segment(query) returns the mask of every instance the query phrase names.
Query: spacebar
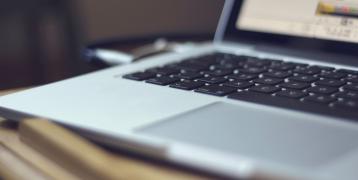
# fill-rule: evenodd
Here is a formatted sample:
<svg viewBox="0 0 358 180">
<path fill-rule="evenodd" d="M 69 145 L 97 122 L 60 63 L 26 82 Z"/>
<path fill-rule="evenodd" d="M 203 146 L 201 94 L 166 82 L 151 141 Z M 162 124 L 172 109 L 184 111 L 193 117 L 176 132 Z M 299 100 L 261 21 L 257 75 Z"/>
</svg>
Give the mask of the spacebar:
<svg viewBox="0 0 358 180">
<path fill-rule="evenodd" d="M 285 98 L 281 97 L 273 96 L 269 94 L 258 93 L 252 92 L 240 92 L 232 94 L 227 97 L 231 99 L 239 100 L 256 103 L 264 105 L 274 106 L 286 109 L 296 110 L 308 112 L 318 114 L 326 115 L 351 119 L 349 120 L 356 119 L 352 121 L 357 121 L 358 114 L 355 112 L 349 112 L 332 108 L 331 109 L 328 105 L 308 102 L 301 101 L 298 99 Z"/>
</svg>

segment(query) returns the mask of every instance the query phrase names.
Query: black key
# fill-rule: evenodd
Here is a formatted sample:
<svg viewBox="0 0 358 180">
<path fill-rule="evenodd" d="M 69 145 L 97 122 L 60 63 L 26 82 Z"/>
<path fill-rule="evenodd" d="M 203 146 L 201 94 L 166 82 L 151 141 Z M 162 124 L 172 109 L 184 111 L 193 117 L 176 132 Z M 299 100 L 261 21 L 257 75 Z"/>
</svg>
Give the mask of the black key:
<svg viewBox="0 0 358 180">
<path fill-rule="evenodd" d="M 331 94 L 338 91 L 338 89 L 333 87 L 321 86 L 313 86 L 315 87 L 311 87 L 307 89 L 307 92 L 321 94 Z"/>
<path fill-rule="evenodd" d="M 340 79 L 347 76 L 347 74 L 335 72 L 323 72 L 322 74 L 321 72 L 321 77 L 333 79 Z"/>
<path fill-rule="evenodd" d="M 255 79 L 253 82 L 261 84 L 271 85 L 275 85 L 280 83 L 284 81 L 281 79 L 266 77 L 261 77 L 263 78 Z"/>
<path fill-rule="evenodd" d="M 276 78 L 286 78 L 292 76 L 292 73 L 283 71 L 271 71 L 273 72 L 268 72 L 263 74 L 264 76 Z"/>
<path fill-rule="evenodd" d="M 264 85 L 258 85 L 260 86 L 256 86 L 249 88 L 249 91 L 252 91 L 261 93 L 265 93 L 270 94 L 276 92 L 280 90 L 280 88 L 274 86 Z"/>
<path fill-rule="evenodd" d="M 333 87 L 339 87 L 345 84 L 345 82 L 343 81 L 332 79 L 323 79 L 325 80 L 320 80 L 316 82 L 316 85 L 330 86 Z"/>
<path fill-rule="evenodd" d="M 265 105 L 274 106 L 286 109 L 300 110 L 302 111 L 309 112 L 317 114 L 329 115 L 331 116 L 350 119 L 355 123 L 358 115 L 358 111 L 347 111 L 346 109 L 338 108 L 331 108 L 327 105 L 330 102 L 335 101 L 335 99 L 327 98 L 323 98 L 326 100 L 325 103 L 312 103 L 312 101 L 300 101 L 296 99 L 292 98 L 283 98 L 279 96 L 273 96 L 269 94 L 251 92 L 249 91 L 243 91 L 235 93 L 229 95 L 228 98 L 235 100 L 245 101 L 253 103 L 263 104 Z"/>
<path fill-rule="evenodd" d="M 336 98 L 330 97 L 332 96 L 320 95 L 313 95 L 311 96 L 305 97 L 304 100 L 305 101 L 311 102 L 324 104 L 328 104 L 332 102 L 336 101 Z"/>
<path fill-rule="evenodd" d="M 320 69 L 316 67 L 299 67 L 301 68 L 297 68 L 293 71 L 296 73 L 302 74 L 311 75 L 317 74 L 321 72 L 321 69 Z"/>
<path fill-rule="evenodd" d="M 240 56 L 228 53 L 214 53 L 216 54 L 212 54 L 211 57 L 211 58 L 216 60 L 216 62 L 219 62 L 223 60 L 233 60 L 237 58 L 240 58 Z"/>
<path fill-rule="evenodd" d="M 128 74 L 123 76 L 123 78 L 134 80 L 140 81 L 145 80 L 156 77 L 156 74 L 155 73 L 147 72 L 135 72 L 137 73 Z"/>
<path fill-rule="evenodd" d="M 260 74 L 267 71 L 265 68 L 257 67 L 245 67 L 247 68 L 239 69 L 240 74 L 241 73 L 254 74 Z"/>
<path fill-rule="evenodd" d="M 339 69 L 335 72 L 341 73 L 354 75 L 358 75 L 358 71 L 345 69 Z"/>
<path fill-rule="evenodd" d="M 207 83 L 214 84 L 222 83 L 227 81 L 227 79 L 222 77 L 204 77 L 206 78 L 201 78 L 197 80 L 203 82 Z"/>
<path fill-rule="evenodd" d="M 340 92 L 336 94 L 335 93 L 335 97 L 342 98 L 354 99 L 358 99 L 358 92 L 352 91 L 344 91 Z"/>
<path fill-rule="evenodd" d="M 358 84 L 354 83 L 355 84 L 350 84 L 343 86 L 343 88 L 349 90 L 358 91 Z"/>
<path fill-rule="evenodd" d="M 218 64 L 210 66 L 210 69 L 213 70 L 217 70 L 219 69 L 224 70 L 228 70 L 233 71 L 234 69 L 240 67 L 235 63 L 226 63 L 224 64 Z"/>
<path fill-rule="evenodd" d="M 358 75 L 351 75 L 347 77 L 346 76 L 345 81 L 354 83 L 358 83 Z"/>
<path fill-rule="evenodd" d="M 260 67 L 266 66 L 270 64 L 271 64 L 271 62 L 267 60 L 256 58 L 249 58 L 246 62 L 249 66 L 253 66 Z"/>
<path fill-rule="evenodd" d="M 208 57 L 209 56 L 205 56 L 201 57 L 198 57 L 188 61 L 191 63 L 201 65 L 207 67 L 211 66 L 212 65 L 217 63 L 218 62 L 217 59 Z"/>
<path fill-rule="evenodd" d="M 205 85 L 205 83 L 197 81 L 183 80 L 185 81 L 180 81 L 170 85 L 170 87 L 175 88 L 187 90 L 192 90 L 200 87 Z"/>
<path fill-rule="evenodd" d="M 284 90 L 277 93 L 275 94 L 278 96 L 292 98 L 297 99 L 307 96 L 308 94 L 304 92 L 295 90 L 291 90 L 287 89 L 289 90 Z"/>
<path fill-rule="evenodd" d="M 204 73 L 209 75 L 212 76 L 223 76 L 231 74 L 233 72 L 230 70 L 220 69 L 216 69 L 218 70 L 206 71 Z"/>
<path fill-rule="evenodd" d="M 197 64 L 186 62 L 185 61 L 183 62 L 170 65 L 167 65 L 174 68 L 175 68 L 184 70 L 189 71 L 197 72 L 205 70 L 207 70 L 209 67 L 198 64 Z"/>
<path fill-rule="evenodd" d="M 237 74 L 229 75 L 228 77 L 229 79 L 233 79 L 241 81 L 249 81 L 257 78 L 259 76 L 252 74 L 247 74 L 239 73 Z"/>
<path fill-rule="evenodd" d="M 180 80 L 179 78 L 174 78 L 162 76 L 163 77 L 158 77 L 150 79 L 145 82 L 158 85 L 166 85 L 171 84 Z"/>
<path fill-rule="evenodd" d="M 302 82 L 311 83 L 318 80 L 319 78 L 313 76 L 307 75 L 298 75 L 296 76 L 290 77 L 289 80 L 292 81 L 297 81 Z"/>
<path fill-rule="evenodd" d="M 218 53 L 215 53 L 211 54 L 198 57 L 196 59 L 201 62 L 205 62 L 210 63 L 212 64 L 219 63 L 219 61 L 227 56 L 229 56 L 229 54 L 225 55 L 227 54 Z"/>
<path fill-rule="evenodd" d="M 224 96 L 231 93 L 236 91 L 236 88 L 229 87 L 225 86 L 214 85 L 210 85 L 208 86 L 203 86 L 195 90 L 195 92 L 203 93 L 218 96 Z"/>
<path fill-rule="evenodd" d="M 358 101 L 352 100 L 346 99 L 348 100 L 341 100 L 336 102 L 332 104 L 334 108 L 340 108 L 345 110 L 358 109 Z"/>
<path fill-rule="evenodd" d="M 293 63 L 289 63 L 285 62 L 284 63 L 278 64 L 274 64 L 270 66 L 270 68 L 280 71 L 286 71 L 294 69 L 296 67 Z"/>
<path fill-rule="evenodd" d="M 295 68 L 304 68 L 310 65 L 306 64 L 307 63 L 301 63 L 291 62 L 289 63 L 293 65 L 297 67 Z"/>
<path fill-rule="evenodd" d="M 306 83 L 296 82 L 288 82 L 278 85 L 283 88 L 293 89 L 297 89 L 300 90 L 305 89 L 311 86 L 309 85 L 311 84 Z"/>
<path fill-rule="evenodd" d="M 187 63 L 188 63 L 198 66 L 200 66 L 206 69 L 212 65 L 215 64 L 207 61 L 204 61 L 200 59 L 194 59 L 186 62 Z"/>
<path fill-rule="evenodd" d="M 289 99 L 283 98 L 279 98 L 275 97 L 270 94 L 260 93 L 248 91 L 242 91 L 240 92 L 239 92 L 228 95 L 228 98 L 237 100 L 241 100 L 249 102 L 255 102 L 261 104 L 276 105 L 276 103 L 289 102 L 286 100 L 291 100 Z M 299 102 L 300 101 L 294 100 L 295 103 Z M 281 106 L 281 107 L 285 107 L 286 106 Z M 281 100 L 283 99 L 284 101 Z M 284 104 L 286 105 L 286 103 Z"/>
<path fill-rule="evenodd" d="M 336 69 L 332 67 L 317 65 L 315 65 L 310 67 L 316 67 L 322 70 L 323 71 L 332 71 Z"/>
<path fill-rule="evenodd" d="M 234 57 L 230 58 L 224 58 L 219 60 L 217 64 L 221 64 L 219 65 L 226 64 L 234 64 L 239 65 L 239 64 L 244 62 L 247 60 L 240 58 L 242 57 Z"/>
<path fill-rule="evenodd" d="M 179 74 L 175 76 L 182 79 L 188 79 L 190 80 L 198 78 L 203 77 L 203 75 L 199 73 L 195 72 L 186 71 L 182 72 Z"/>
<path fill-rule="evenodd" d="M 160 68 L 155 68 L 149 69 L 146 71 L 162 75 L 169 75 L 181 72 L 177 69 L 168 67 L 158 67 Z"/>
<path fill-rule="evenodd" d="M 240 89 L 245 89 L 254 85 L 254 83 L 242 81 L 239 81 L 235 80 L 237 81 L 232 81 L 224 83 L 223 85 L 226 86 L 232 87 Z"/>
</svg>

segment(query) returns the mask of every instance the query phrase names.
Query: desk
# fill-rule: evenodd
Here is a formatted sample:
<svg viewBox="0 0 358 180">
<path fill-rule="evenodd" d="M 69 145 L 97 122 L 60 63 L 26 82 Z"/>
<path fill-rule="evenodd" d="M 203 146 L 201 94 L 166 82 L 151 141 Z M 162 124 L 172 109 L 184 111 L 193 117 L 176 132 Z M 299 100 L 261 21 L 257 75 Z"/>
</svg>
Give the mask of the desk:
<svg viewBox="0 0 358 180">
<path fill-rule="evenodd" d="M 68 170 L 68 168 L 52 160 L 52 157 L 45 155 L 35 148 L 28 146 L 29 142 L 25 143 L 20 137 L 17 123 L 2 119 L 0 122 L 0 176 L 5 179 L 84 179 L 74 173 Z M 124 152 L 118 152 L 105 150 L 105 152 L 116 158 L 116 163 L 112 163 L 110 168 L 123 173 L 119 173 L 122 179 L 202 179 L 219 178 L 211 175 L 166 163 L 148 159 L 137 156 Z M 14 92 L 14 90 L 0 92 L 0 95 L 2 95 Z M 89 151 L 84 150 L 84 154 L 92 152 L 91 156 L 96 151 Z M 82 140 L 91 145 L 94 146 L 92 143 L 79 137 Z M 92 180 L 97 178 L 88 178 Z M 54 156 L 57 152 L 53 152 Z M 100 147 L 99 149 L 104 149 Z"/>
</svg>

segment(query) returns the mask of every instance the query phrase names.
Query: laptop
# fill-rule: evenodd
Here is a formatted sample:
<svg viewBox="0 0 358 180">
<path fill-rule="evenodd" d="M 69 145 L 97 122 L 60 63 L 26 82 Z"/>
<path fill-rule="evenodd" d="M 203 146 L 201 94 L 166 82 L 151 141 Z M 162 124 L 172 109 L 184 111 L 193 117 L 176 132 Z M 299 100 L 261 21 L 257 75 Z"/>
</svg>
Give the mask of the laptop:
<svg viewBox="0 0 358 180">
<path fill-rule="evenodd" d="M 216 34 L 214 43 L 204 44 L 185 53 L 169 53 L 153 57 L 128 65 L 114 67 L 9 95 L 0 98 L 1 115 L 14 120 L 20 120 L 25 117 L 39 117 L 46 118 L 76 129 L 85 136 L 98 142 L 144 154 L 148 156 L 234 178 L 311 179 L 357 179 L 358 175 L 358 85 L 358 2 L 351 0 L 226 0 Z"/>
</svg>

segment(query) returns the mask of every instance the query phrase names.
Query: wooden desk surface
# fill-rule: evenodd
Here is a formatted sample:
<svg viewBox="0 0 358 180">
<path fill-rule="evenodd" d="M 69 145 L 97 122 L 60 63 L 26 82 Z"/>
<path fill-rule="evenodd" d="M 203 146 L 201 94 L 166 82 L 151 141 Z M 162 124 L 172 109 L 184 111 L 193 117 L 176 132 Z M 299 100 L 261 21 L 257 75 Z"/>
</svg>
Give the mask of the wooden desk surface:
<svg viewBox="0 0 358 180">
<path fill-rule="evenodd" d="M 92 176 L 80 176 L 73 168 L 78 168 L 77 166 L 69 168 L 69 163 L 74 162 L 72 158 L 63 163 L 56 161 L 56 156 L 62 156 L 64 152 L 58 152 L 54 148 L 59 147 L 71 153 L 80 153 L 79 156 L 82 156 L 83 160 L 90 163 L 91 158 L 99 170 L 110 169 L 119 176 L 111 176 L 119 178 L 110 178 L 113 179 L 203 179 L 218 178 L 205 174 L 184 168 L 180 168 L 166 163 L 145 159 L 122 152 L 118 153 L 106 151 L 102 148 L 97 146 L 68 130 L 61 127 L 57 128 L 57 124 L 52 131 L 53 125 L 45 122 L 20 123 L 26 131 L 22 131 L 18 129 L 18 124 L 13 122 L 2 119 L 0 122 L 0 177 L 7 179 L 85 179 L 99 179 Z M 66 141 L 67 147 L 61 147 L 57 142 L 51 143 L 43 144 L 45 148 L 37 148 L 31 145 L 39 145 L 49 139 L 54 138 L 60 141 L 63 137 L 67 137 Z M 111 160 L 112 164 L 104 164 L 100 159 L 101 156 L 108 156 L 115 161 Z M 35 128 L 50 129 L 42 134 L 31 133 Z M 1 91 L 0 95 L 11 93 L 19 90 Z M 100 161 L 101 166 L 97 166 Z M 73 148 L 74 147 L 79 147 L 79 149 Z"/>
</svg>

